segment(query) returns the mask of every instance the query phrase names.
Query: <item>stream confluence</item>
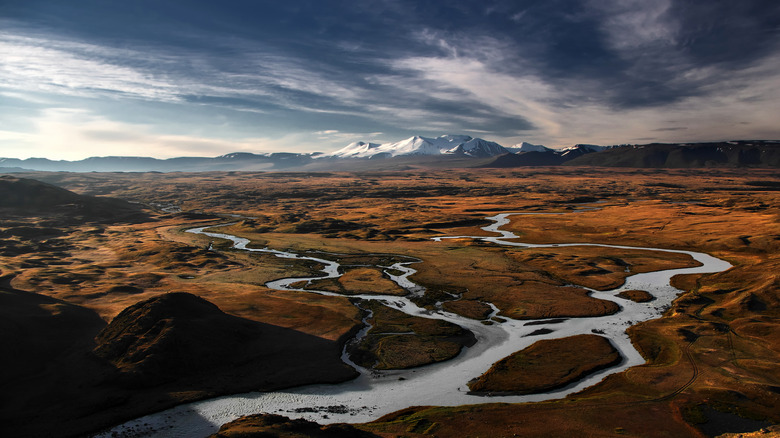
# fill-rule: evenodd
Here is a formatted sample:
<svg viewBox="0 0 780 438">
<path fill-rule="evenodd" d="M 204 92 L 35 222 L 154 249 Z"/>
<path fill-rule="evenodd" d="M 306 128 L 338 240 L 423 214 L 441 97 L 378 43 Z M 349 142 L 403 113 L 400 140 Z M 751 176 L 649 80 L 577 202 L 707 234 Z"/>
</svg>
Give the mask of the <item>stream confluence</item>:
<svg viewBox="0 0 780 438">
<path fill-rule="evenodd" d="M 697 267 L 665 270 L 628 276 L 622 286 L 608 291 L 589 290 L 592 297 L 618 303 L 622 310 L 612 315 L 575 318 L 564 318 L 519 321 L 504 317 L 506 322 L 490 325 L 449 312 L 427 310 L 416 305 L 408 297 L 362 294 L 351 297 L 377 301 L 411 315 L 448 321 L 472 331 L 478 342 L 451 360 L 409 370 L 373 371 L 355 365 L 344 351 L 341 358 L 360 372 L 360 377 L 344 383 L 311 385 L 273 392 L 255 392 L 225 396 L 187 404 L 130 421 L 97 436 L 103 437 L 120 436 L 200 437 L 215 433 L 221 425 L 241 416 L 263 412 L 327 423 L 343 422 L 356 423 L 372 421 L 383 415 L 412 406 L 453 406 L 469 404 L 533 402 L 561 398 L 598 383 L 605 377 L 645 362 L 628 337 L 626 328 L 638 323 L 660 317 L 681 291 L 669 285 L 673 275 L 720 272 L 731 267 L 729 263 L 704 253 L 656 248 L 583 243 L 533 244 L 517 242 L 518 235 L 500 228 L 510 222 L 509 216 L 530 213 L 502 213 L 488 218 L 494 223 L 481 229 L 499 236 L 461 236 L 439 237 L 434 240 L 471 238 L 506 246 L 533 248 L 584 246 L 646 250 L 688 254 L 702 265 Z M 624 359 L 618 365 L 596 372 L 565 388 L 541 394 L 485 397 L 467 394 L 467 382 L 488 370 L 493 363 L 542 339 L 560 338 L 595 333 L 609 339 Z M 192 228 L 186 232 L 232 241 L 234 249 L 274 254 L 278 257 L 306 260 L 322 264 L 322 275 L 308 278 L 286 278 L 266 283 L 267 288 L 335 296 L 344 296 L 332 292 L 294 288 L 291 284 L 340 276 L 338 262 L 266 248 L 248 248 L 249 239 L 206 230 L 217 226 Z M 402 274 L 385 273 L 412 296 L 425 290 L 407 278 L 416 271 L 409 266 L 417 261 L 399 263 L 387 268 Z M 620 291 L 636 289 L 647 291 L 656 298 L 652 302 L 638 303 L 616 297 Z M 528 336 L 541 326 L 550 329 L 550 333 Z M 367 327 L 355 336 L 365 336 Z"/>
</svg>

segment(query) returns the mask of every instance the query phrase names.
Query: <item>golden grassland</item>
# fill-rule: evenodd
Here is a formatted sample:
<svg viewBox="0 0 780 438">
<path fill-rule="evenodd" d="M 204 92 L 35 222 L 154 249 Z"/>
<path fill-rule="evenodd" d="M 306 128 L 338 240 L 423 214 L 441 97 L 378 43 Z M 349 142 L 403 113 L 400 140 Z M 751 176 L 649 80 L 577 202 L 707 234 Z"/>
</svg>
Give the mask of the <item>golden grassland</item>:
<svg viewBox="0 0 780 438">
<path fill-rule="evenodd" d="M 549 391 L 567 386 L 596 371 L 616 364 L 621 361 L 621 356 L 606 338 L 591 334 L 584 334 L 558 339 L 542 340 L 495 363 L 483 374 L 468 384 L 470 391 L 477 394 L 531 394 Z"/>
<path fill-rule="evenodd" d="M 366 336 L 350 353 L 353 361 L 364 367 L 384 370 L 389 369 L 402 369 L 416 367 L 451 359 L 459 354 L 463 347 L 473 345 L 476 341 L 473 334 L 457 325 L 446 321 L 412 316 L 374 301 L 361 303 L 361 307 L 371 312 L 371 317 L 367 320 L 371 327 Z"/>
<path fill-rule="evenodd" d="M 523 318 L 596 315 L 617 311 L 612 303 L 591 298 L 577 285 L 600 289 L 613 288 L 629 274 L 692 264 L 690 257 L 649 251 L 577 248 L 516 249 L 462 239 L 433 242 L 430 237 L 449 235 L 483 235 L 484 217 L 500 212 L 566 212 L 572 214 L 515 216 L 506 228 L 532 243 L 600 243 L 706 251 L 735 265 L 724 273 L 675 277 L 674 284 L 684 292 L 662 318 L 637 325 L 628 332 L 648 363 L 608 377 L 602 383 L 559 401 L 531 404 L 412 408 L 359 427 L 383 436 L 462 436 L 466 430 L 473 436 L 566 435 L 575 430 L 585 436 L 700 436 L 714 417 L 734 415 L 776 423 L 780 420 L 780 325 L 777 320 L 780 285 L 780 173 L 773 170 L 648 170 L 551 168 L 547 169 L 468 170 L 349 173 L 70 174 L 61 173 L 22 175 L 54 183 L 82 194 L 119 197 L 155 208 L 154 221 L 130 224 L 84 223 L 57 228 L 45 215 L 0 223 L 4 243 L 0 269 L 15 289 L 32 291 L 94 310 L 106 321 L 136 302 L 172 291 L 190 292 L 216 304 L 227 313 L 333 340 L 341 339 L 360 323 L 361 313 L 347 299 L 356 292 L 399 294 L 378 266 L 390 265 L 376 254 L 392 255 L 396 261 L 418 258 L 412 279 L 429 289 L 421 305 L 444 301 L 444 308 L 475 319 L 484 319 L 488 312 L 481 300 L 494 303 L 504 317 Z M 345 295 L 341 298 L 268 290 L 264 282 L 284 277 L 316 275 L 317 266 L 299 261 L 229 250 L 224 242 L 181 232 L 192 225 L 238 222 L 228 230 L 251 239 L 254 246 L 349 258 L 346 278 L 311 283 Z M 215 216 L 230 213 L 251 217 L 234 219 Z M 173 205 L 186 213 L 165 213 Z M 37 229 L 26 236 L 23 225 Z M 212 240 L 216 251 L 206 250 Z"/>
<path fill-rule="evenodd" d="M 581 246 L 559 248 L 537 248 L 532 251 L 508 251 L 507 254 L 519 262 L 547 272 L 552 272 L 565 282 L 603 291 L 613 289 L 622 285 L 626 277 L 635 274 L 670 269 L 699 266 L 688 254 L 680 254 L 650 251 Z"/>
<path fill-rule="evenodd" d="M 354 267 L 350 268 L 345 268 L 342 276 L 335 279 L 314 280 L 305 285 L 305 289 L 316 290 L 324 290 L 347 295 L 364 294 L 381 294 L 401 296 L 406 295 L 406 291 L 388 278 L 383 273 L 383 269 L 379 268 L 359 267 Z"/>
</svg>

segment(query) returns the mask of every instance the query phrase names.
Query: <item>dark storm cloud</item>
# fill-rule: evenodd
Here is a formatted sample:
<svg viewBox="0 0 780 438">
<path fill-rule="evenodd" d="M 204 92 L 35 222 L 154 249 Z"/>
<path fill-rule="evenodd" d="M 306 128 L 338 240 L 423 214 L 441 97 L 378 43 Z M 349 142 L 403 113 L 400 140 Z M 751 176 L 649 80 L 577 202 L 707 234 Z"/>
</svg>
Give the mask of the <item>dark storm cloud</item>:
<svg viewBox="0 0 780 438">
<path fill-rule="evenodd" d="M 507 139 L 535 132 L 538 137 L 564 138 L 564 130 L 587 135 L 596 123 L 621 112 L 665 109 L 695 99 L 764 104 L 777 74 L 772 61 L 780 50 L 780 5 L 773 1 L 629 0 L 556 0 L 425 2 L 406 0 L 326 1 L 194 1 L 4 0 L 0 5 L 0 40 L 6 56 L 0 68 L 0 92 L 27 94 L 28 101 L 66 95 L 69 104 L 81 98 L 86 111 L 118 101 L 114 114 L 121 114 L 120 102 L 134 101 L 179 105 L 173 120 L 211 108 L 216 118 L 240 120 L 242 129 L 277 136 L 306 131 L 381 132 L 391 137 L 423 130 L 430 134 L 472 129 Z M 693 121 L 685 121 L 686 132 L 698 132 Z M 159 116 L 144 122 L 164 128 Z M 646 128 L 671 131 L 662 125 Z"/>
<path fill-rule="evenodd" d="M 337 2 L 303 1 L 292 2 L 258 1 L 105 2 L 96 0 L 76 2 L 24 0 L 4 2 L 3 11 L 6 16 L 53 29 L 64 34 L 114 46 L 148 44 L 173 50 L 196 50 L 203 56 L 228 61 L 222 65 L 230 70 L 232 57 L 246 52 L 248 43 L 256 50 L 310 61 L 312 69 L 364 87 L 359 78 L 384 71 L 384 64 L 376 61 L 394 57 L 432 55 L 441 50 L 419 41 L 419 33 L 427 28 L 451 39 L 491 36 L 503 41 L 520 56 L 526 69 L 529 63 L 549 80 L 591 79 L 603 84 L 605 97 L 619 106 L 658 104 L 700 91 L 696 80 L 679 80 L 686 70 L 709 66 L 740 67 L 777 51 L 780 12 L 776 1 L 675 1 L 660 16 L 643 19 L 642 14 L 652 14 L 654 2 L 571 1 L 481 2 L 427 2 L 399 1 Z M 633 39 L 632 31 L 668 25 L 669 38 L 657 37 L 620 47 L 620 39 Z M 516 60 L 506 59 L 494 69 L 510 71 Z"/>
<path fill-rule="evenodd" d="M 636 11 L 615 9 L 616 2 L 597 1 L 590 4 L 603 6 L 592 8 L 590 15 L 595 17 L 604 44 L 619 61 L 605 64 L 605 68 L 593 72 L 595 78 L 602 82 L 611 102 L 619 107 L 655 106 L 678 101 L 687 97 L 704 95 L 712 91 L 711 84 L 725 82 L 731 74 L 777 52 L 780 47 L 778 28 L 780 24 L 780 10 L 776 2 L 756 1 L 741 2 L 721 1 L 696 1 L 678 0 L 668 2 L 668 8 L 661 10 L 652 7 L 663 2 L 628 2 L 628 8 L 637 7 Z"/>
</svg>

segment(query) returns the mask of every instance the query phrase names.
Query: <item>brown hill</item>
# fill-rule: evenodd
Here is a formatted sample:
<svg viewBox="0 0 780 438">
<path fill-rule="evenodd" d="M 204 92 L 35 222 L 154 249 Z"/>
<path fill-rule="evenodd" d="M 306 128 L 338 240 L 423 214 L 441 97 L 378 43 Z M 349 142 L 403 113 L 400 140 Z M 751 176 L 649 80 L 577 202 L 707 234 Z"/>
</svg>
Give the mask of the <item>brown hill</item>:
<svg viewBox="0 0 780 438">
<path fill-rule="evenodd" d="M 268 389 L 284 387 L 300 380 L 315 382 L 343 381 L 355 376 L 357 372 L 339 361 L 340 347 L 335 343 L 292 330 L 248 320 L 223 313 L 218 307 L 203 299 L 187 293 L 169 293 L 136 304 L 122 311 L 97 337 L 98 345 L 95 351 L 97 355 L 115 365 L 122 375 L 124 384 L 146 386 L 164 383 L 201 382 L 205 376 L 214 376 L 208 385 L 199 384 L 205 389 L 218 391 L 231 386 L 237 389 Z"/>
<path fill-rule="evenodd" d="M 620 363 L 622 359 L 619 353 L 606 338 L 597 335 L 584 334 L 558 339 L 541 340 L 495 363 L 488 371 L 468 384 L 472 394 L 534 394 L 561 388 L 597 371 Z"/>
<path fill-rule="evenodd" d="M 109 394 L 101 390 L 98 397 L 94 397 L 95 392 L 80 391 L 80 387 L 94 385 L 111 373 L 111 367 L 94 361 L 90 351 L 95 345 L 94 336 L 105 326 L 105 322 L 93 311 L 46 296 L 14 289 L 9 286 L 10 277 L 4 277 L 0 291 L 0 349 L 4 358 L 0 362 L 0 416 L 0 436 L 63 436 L 72 435 L 70 423 L 75 414 L 90 414 L 101 401 L 111 405 Z"/>
<path fill-rule="evenodd" d="M 258 390 L 272 390 L 305 384 L 340 382 L 355 377 L 358 373 L 340 360 L 341 344 L 292 330 L 227 315 L 211 303 L 193 295 L 182 293 L 165 294 L 131 306 L 122 312 L 108 325 L 90 310 L 37 294 L 11 289 L 6 281 L 0 284 L 0 346 L 4 354 L 0 366 L 0 436 L 76 436 L 182 403 L 224 394 Z"/>
<path fill-rule="evenodd" d="M 48 215 L 65 216 L 86 221 L 111 221 L 122 220 L 134 222 L 148 219 L 141 206 L 118 199 L 80 195 L 59 187 L 32 179 L 21 178 L 5 175 L 0 175 L 0 210 L 6 215 Z"/>
<path fill-rule="evenodd" d="M 104 321 L 93 311 L 46 296 L 18 290 L 5 286 L 0 288 L 0 348 L 5 358 L 0 363 L 0 388 L 32 374 L 45 372 L 50 367 L 52 360 L 69 353 L 74 347 L 86 351 L 94 344 L 93 338 L 105 325 Z M 10 277 L 0 278 L 0 282 L 9 283 Z M 60 342 L 65 338 L 69 342 Z"/>
</svg>

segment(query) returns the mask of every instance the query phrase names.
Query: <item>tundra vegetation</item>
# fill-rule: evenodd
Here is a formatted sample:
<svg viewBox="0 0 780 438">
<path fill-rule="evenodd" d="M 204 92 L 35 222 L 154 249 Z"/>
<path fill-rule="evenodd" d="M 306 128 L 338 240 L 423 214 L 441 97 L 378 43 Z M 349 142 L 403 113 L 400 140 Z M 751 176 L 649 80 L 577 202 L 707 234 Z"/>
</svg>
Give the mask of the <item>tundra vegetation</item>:
<svg viewBox="0 0 780 438">
<path fill-rule="evenodd" d="M 472 240 L 431 241 L 434 236 L 484 235 L 485 217 L 502 211 L 572 214 L 514 216 L 506 228 L 530 243 L 599 243 L 703 251 L 734 264 L 727 272 L 673 277 L 682 294 L 661 318 L 633 326 L 628 334 L 648 363 L 608 377 L 600 383 L 563 399 L 538 403 L 409 408 L 348 430 L 356 436 L 461 436 L 464 430 L 479 436 L 541 435 L 700 436 L 730 432 L 729 423 L 755 429 L 780 422 L 780 324 L 778 318 L 780 282 L 780 172 L 766 169 L 600 169 L 557 166 L 553 168 L 436 170 L 419 168 L 382 172 L 260 173 L 31 173 L 0 177 L 0 348 L 7 353 L 0 365 L 0 386 L 7 399 L 0 414 L 0 432 L 13 436 L 80 435 L 180 403 L 253 389 L 271 390 L 314 382 L 338 382 L 355 376 L 339 359 L 342 345 L 360 329 L 369 311 L 372 330 L 351 352 L 358 363 L 382 369 L 411 367 L 451 358 L 474 339 L 458 327 L 409 316 L 373 303 L 352 303 L 349 296 L 359 293 L 404 295 L 383 268 L 397 262 L 416 261 L 412 281 L 426 288 L 416 304 L 432 309 L 439 302 L 444 309 L 487 323 L 500 323 L 501 318 L 524 319 L 591 316 L 616 312 L 617 304 L 589 297 L 586 288 L 609 290 L 634 273 L 696 265 L 689 256 L 641 250 L 587 247 L 507 248 Z M 616 360 L 597 335 L 538 343 L 499 362 L 471 385 L 475 392 L 532 392 L 567 384 L 566 373 L 590 372 Z M 293 251 L 341 262 L 345 276 L 312 281 L 301 288 L 334 291 L 334 296 L 268 289 L 264 284 L 277 278 L 318 276 L 317 264 L 230 249 L 229 242 L 182 232 L 192 226 L 224 224 L 222 230 L 251 240 L 251 246 Z M 262 434 L 266 427 L 288 427 L 282 419 L 259 416 L 232 425 Z M 645 291 L 628 291 L 625 300 L 653 300 Z M 516 376 L 537 374 L 537 389 Z M 275 355 L 254 371 L 246 364 Z M 494 304 L 499 312 L 492 321 L 486 301 Z M 203 331 L 216 323 L 224 330 Z"/>
</svg>

